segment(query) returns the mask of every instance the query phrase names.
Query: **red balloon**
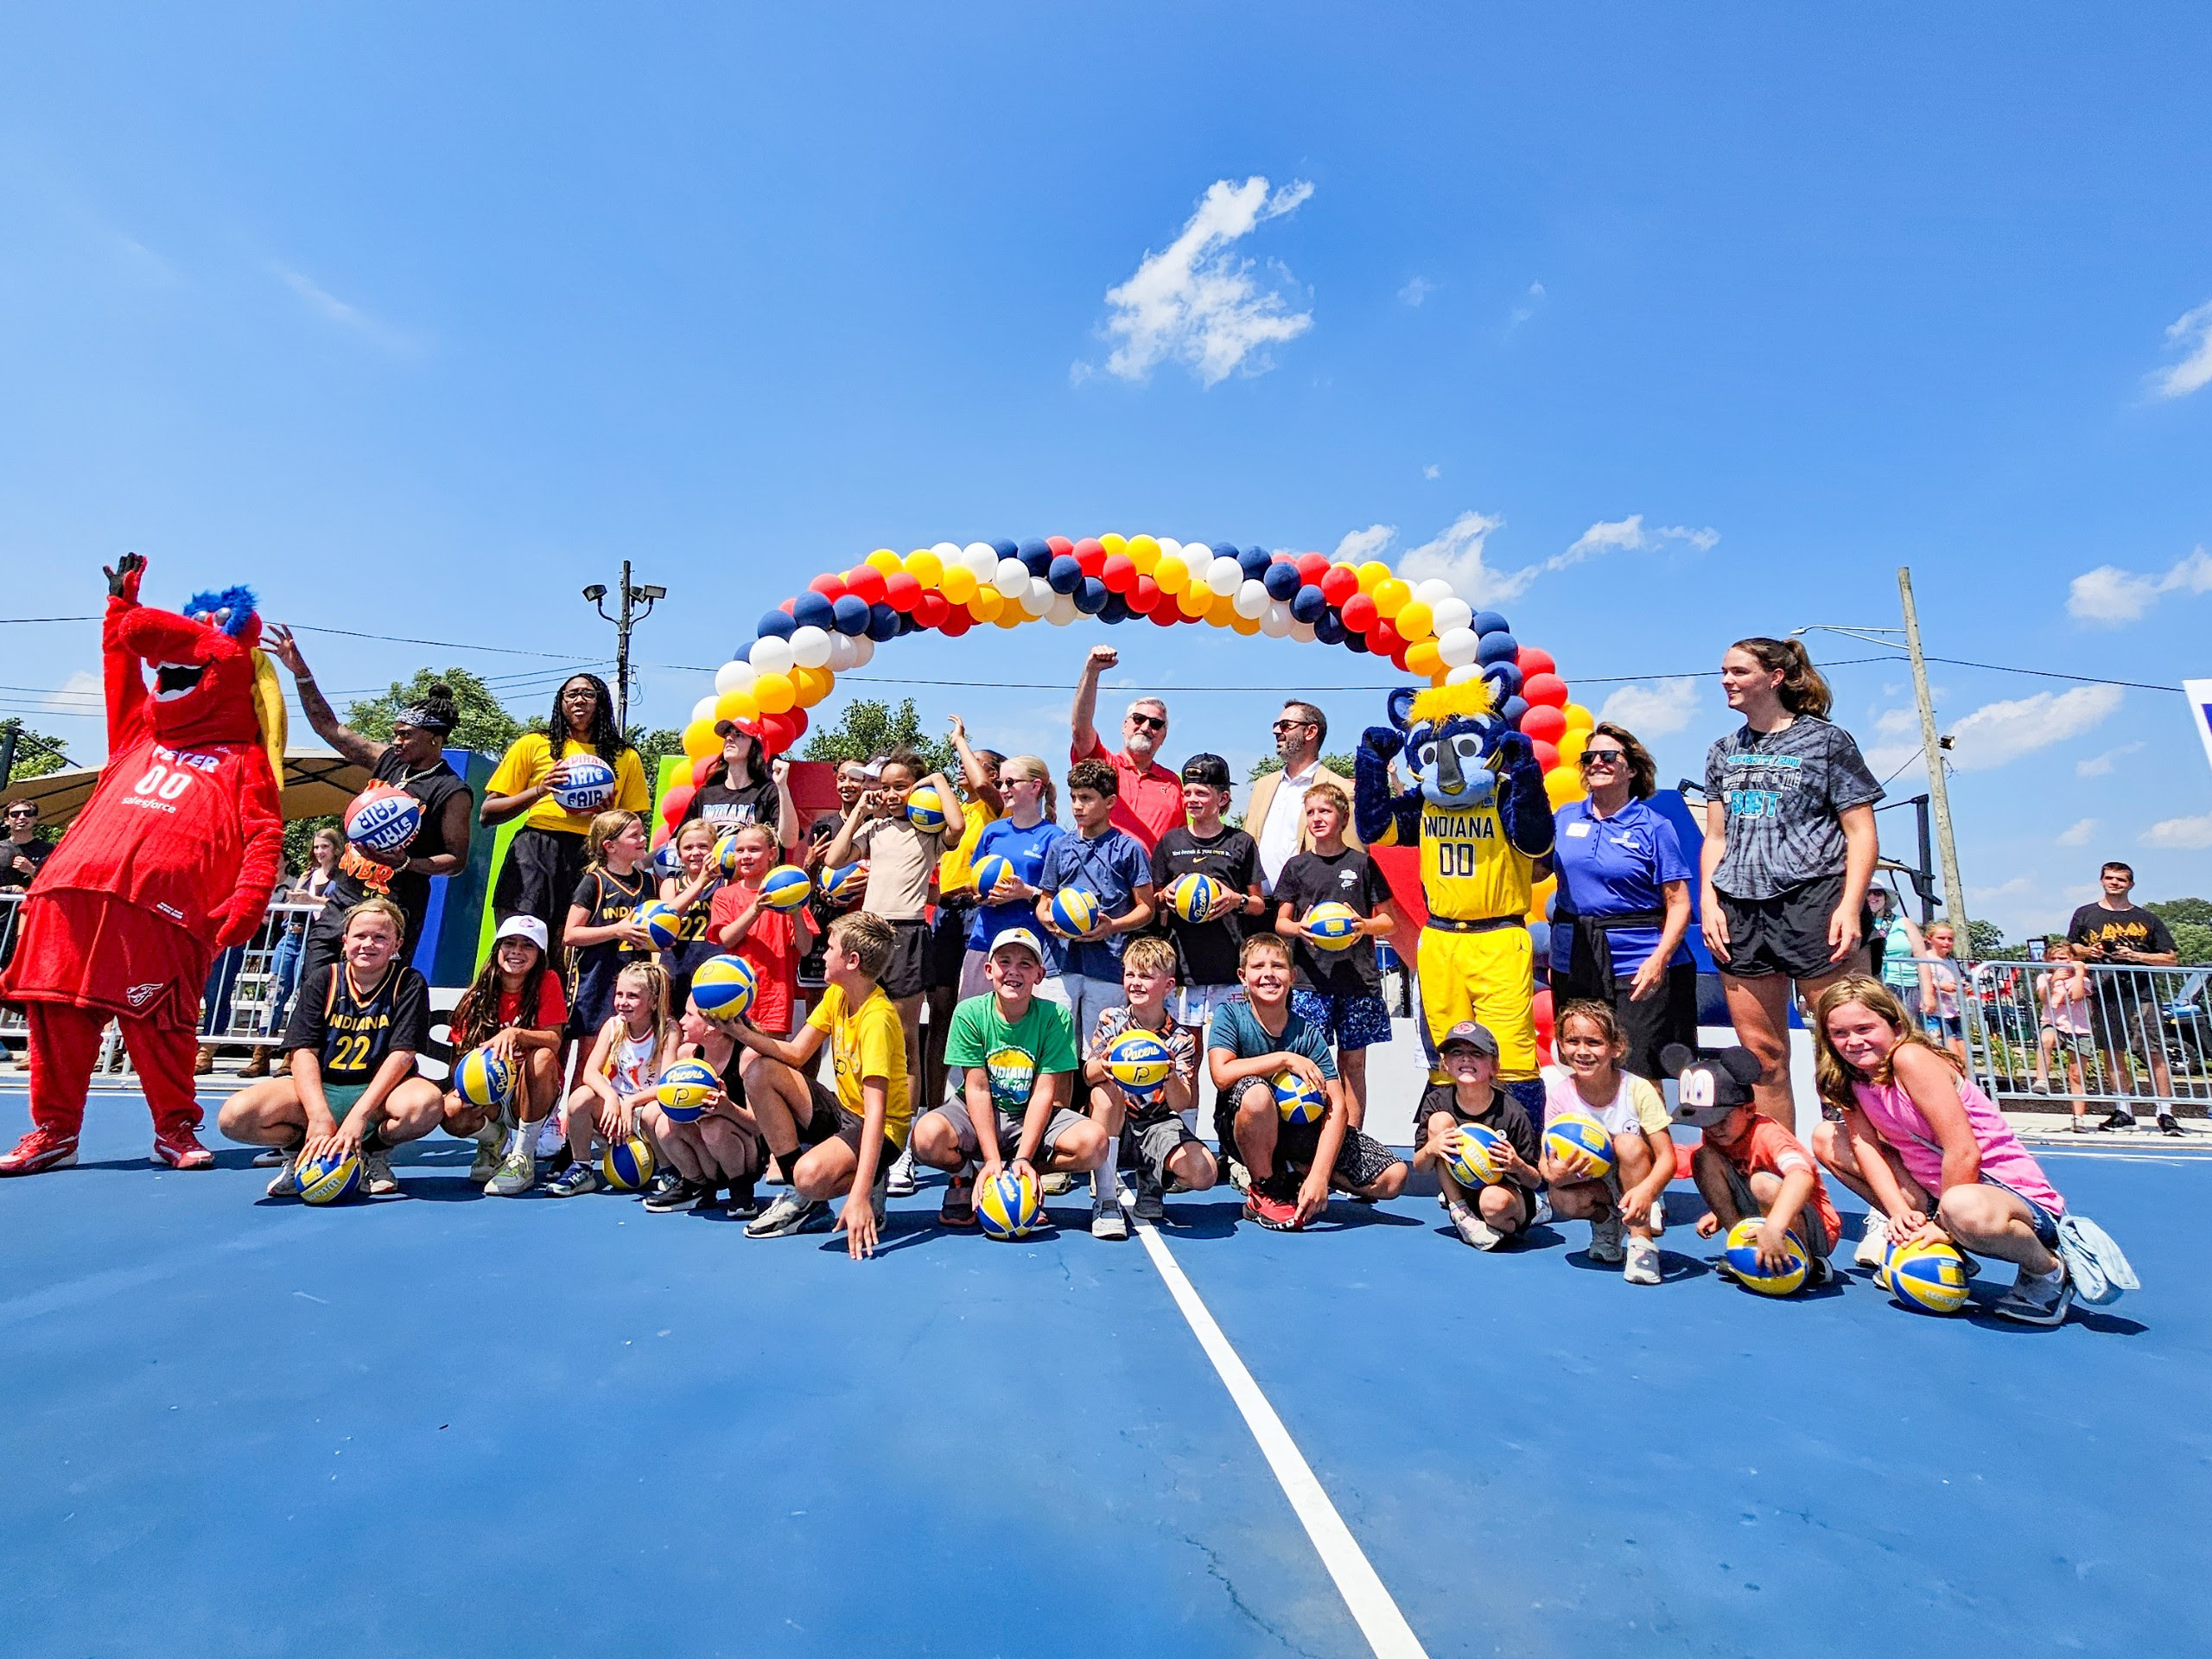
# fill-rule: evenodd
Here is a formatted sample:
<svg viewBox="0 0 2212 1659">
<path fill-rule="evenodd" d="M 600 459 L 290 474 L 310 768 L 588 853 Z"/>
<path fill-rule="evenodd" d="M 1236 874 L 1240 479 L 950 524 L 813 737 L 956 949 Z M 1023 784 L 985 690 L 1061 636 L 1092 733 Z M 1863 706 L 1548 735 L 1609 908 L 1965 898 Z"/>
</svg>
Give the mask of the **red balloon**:
<svg viewBox="0 0 2212 1659">
<path fill-rule="evenodd" d="M 1077 544 L 1064 536 L 1052 536 L 1046 538 L 1046 544 L 1053 556 L 1071 556 L 1077 552 Z"/>
<path fill-rule="evenodd" d="M 972 624 L 972 615 L 965 607 L 948 607 L 947 613 L 938 625 L 939 631 L 946 637 L 957 638 L 968 632 Z"/>
<path fill-rule="evenodd" d="M 764 752 L 771 755 L 779 754 L 788 749 L 804 730 L 806 715 L 804 710 L 795 708 L 785 713 L 763 715 L 759 721 Z"/>
<path fill-rule="evenodd" d="M 1389 620 L 1379 620 L 1364 631 L 1370 651 L 1376 654 L 1395 658 L 1404 648 L 1406 644 Z"/>
<path fill-rule="evenodd" d="M 1558 750 L 1553 743 L 1543 740 L 1532 740 L 1532 747 L 1540 766 L 1547 773 L 1560 764 L 1560 757 Z"/>
<path fill-rule="evenodd" d="M 1556 662 L 1550 653 L 1540 648 L 1524 646 L 1518 651 L 1516 664 L 1524 677 L 1556 673 Z"/>
<path fill-rule="evenodd" d="M 896 611 L 907 613 L 914 609 L 924 591 L 918 578 L 909 573 L 900 571 L 887 575 L 885 584 L 885 601 Z"/>
<path fill-rule="evenodd" d="M 1331 565 L 1322 574 L 1319 583 L 1325 600 L 1332 606 L 1341 606 L 1358 592 L 1358 580 L 1356 572 L 1348 567 Z"/>
<path fill-rule="evenodd" d="M 696 787 L 703 785 L 707 782 L 709 773 L 722 764 L 722 757 L 718 753 L 701 758 L 693 763 L 691 773 L 691 784 Z"/>
<path fill-rule="evenodd" d="M 664 798 L 661 807 L 661 815 L 665 823 L 672 826 L 680 822 L 696 793 L 695 786 L 685 785 L 671 789 Z"/>
<path fill-rule="evenodd" d="M 921 594 L 915 601 L 912 613 L 918 623 L 924 627 L 941 627 L 952 608 L 950 602 L 939 593 L 931 591 Z"/>
<path fill-rule="evenodd" d="M 809 583 L 809 590 L 833 601 L 844 594 L 848 588 L 841 577 L 834 573 L 825 573 L 816 577 Z"/>
<path fill-rule="evenodd" d="M 1149 575 L 1138 575 L 1128 591 L 1127 601 L 1133 613 L 1150 615 L 1160 601 L 1161 594 L 1155 581 Z"/>
<path fill-rule="evenodd" d="M 1134 563 L 1125 554 L 1109 556 L 1102 556 L 1101 568 L 1096 573 L 1109 593 L 1126 594 L 1130 594 L 1140 577 Z"/>
<path fill-rule="evenodd" d="M 1086 538 L 1075 544 L 1072 556 L 1077 559 L 1079 569 L 1085 576 L 1101 578 L 1109 558 L 1103 546 L 1092 539 Z"/>
<path fill-rule="evenodd" d="M 1347 629 L 1367 635 L 1382 621 L 1372 595 L 1355 592 L 1341 601 L 1341 615 L 1344 625 Z"/>
<path fill-rule="evenodd" d="M 1535 991 L 1532 1000 L 1531 1009 L 1534 1025 L 1538 1032 L 1548 1038 L 1554 1027 L 1554 999 L 1552 991 L 1548 985 Z"/>
<path fill-rule="evenodd" d="M 1411 672 L 1407 653 L 1410 647 L 1402 641 L 1399 645 L 1391 654 L 1391 660 L 1395 667 L 1402 672 Z"/>
<path fill-rule="evenodd" d="M 1301 585 L 1319 585 L 1330 567 L 1330 562 L 1326 556 L 1315 550 L 1295 556 L 1294 563 L 1301 578 Z"/>
<path fill-rule="evenodd" d="M 886 578 L 884 573 L 872 566 L 861 565 L 848 572 L 845 579 L 849 593 L 870 605 L 883 602 L 886 594 Z"/>
<path fill-rule="evenodd" d="M 1566 719 L 1560 709 L 1548 704 L 1531 704 L 1520 722 L 1520 730 L 1531 739 L 1555 746 L 1566 731 Z"/>
<path fill-rule="evenodd" d="M 1525 680 L 1520 695 L 1533 707 L 1540 705 L 1562 709 L 1568 698 L 1568 689 L 1565 681 L 1554 673 L 1537 673 Z"/>
<path fill-rule="evenodd" d="M 796 601 L 794 597 L 786 599 L 781 601 L 778 608 L 787 615 L 794 613 Z"/>
<path fill-rule="evenodd" d="M 1182 618 L 1179 607 L 1172 597 L 1165 597 L 1149 613 L 1152 620 L 1157 625 L 1164 627 L 1172 626 Z"/>
</svg>

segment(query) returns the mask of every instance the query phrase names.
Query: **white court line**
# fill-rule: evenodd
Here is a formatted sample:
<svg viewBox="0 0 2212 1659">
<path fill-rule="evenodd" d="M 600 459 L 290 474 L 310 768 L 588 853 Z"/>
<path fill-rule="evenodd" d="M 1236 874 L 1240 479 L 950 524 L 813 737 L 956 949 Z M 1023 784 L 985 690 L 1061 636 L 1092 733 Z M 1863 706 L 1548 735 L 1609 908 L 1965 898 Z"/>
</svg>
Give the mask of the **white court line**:
<svg viewBox="0 0 2212 1659">
<path fill-rule="evenodd" d="M 1135 1228 L 1151 1259 L 1236 1404 L 1377 1659 L 1428 1659 L 1425 1649 L 1359 1547 L 1274 1409 L 1153 1225 L 1140 1222 Z"/>
</svg>

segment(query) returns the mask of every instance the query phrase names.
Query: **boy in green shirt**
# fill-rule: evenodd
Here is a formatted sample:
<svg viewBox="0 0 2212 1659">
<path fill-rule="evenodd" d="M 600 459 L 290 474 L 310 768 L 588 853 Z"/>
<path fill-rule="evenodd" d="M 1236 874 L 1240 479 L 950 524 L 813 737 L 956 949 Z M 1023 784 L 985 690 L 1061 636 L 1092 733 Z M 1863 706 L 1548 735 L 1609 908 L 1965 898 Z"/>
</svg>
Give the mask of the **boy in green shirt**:
<svg viewBox="0 0 2212 1659">
<path fill-rule="evenodd" d="M 1071 1021 L 1065 1007 L 1035 995 L 1046 973 L 1042 944 L 1030 929 L 1016 926 L 995 937 L 984 967 L 992 991 L 959 1002 L 949 1027 L 944 1052 L 947 1067 L 966 1067 L 963 1098 L 924 1115 L 914 1125 L 911 1143 L 917 1161 L 949 1172 L 953 1176 L 939 1218 L 947 1226 L 972 1227 L 974 1180 L 990 1181 L 1006 1167 L 1075 1173 L 1096 1168 L 1109 1148 L 1104 1133 L 1073 1106 L 1073 1075 L 1079 1068 Z M 969 1174 L 970 1163 L 980 1166 L 979 1177 Z"/>
</svg>

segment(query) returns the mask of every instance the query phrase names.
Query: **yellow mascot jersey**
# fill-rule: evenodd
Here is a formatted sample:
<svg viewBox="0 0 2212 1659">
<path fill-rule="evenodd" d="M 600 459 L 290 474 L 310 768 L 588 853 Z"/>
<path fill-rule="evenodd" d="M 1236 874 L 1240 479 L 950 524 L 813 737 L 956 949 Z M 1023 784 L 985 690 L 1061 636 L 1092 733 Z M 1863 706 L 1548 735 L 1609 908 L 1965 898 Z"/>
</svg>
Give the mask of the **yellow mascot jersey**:
<svg viewBox="0 0 2212 1659">
<path fill-rule="evenodd" d="M 1524 916 L 1531 905 L 1533 861 L 1510 843 L 1494 804 L 1470 810 L 1449 811 L 1424 801 L 1421 808 L 1420 826 L 1423 893 L 1431 914 L 1457 922 Z"/>
</svg>

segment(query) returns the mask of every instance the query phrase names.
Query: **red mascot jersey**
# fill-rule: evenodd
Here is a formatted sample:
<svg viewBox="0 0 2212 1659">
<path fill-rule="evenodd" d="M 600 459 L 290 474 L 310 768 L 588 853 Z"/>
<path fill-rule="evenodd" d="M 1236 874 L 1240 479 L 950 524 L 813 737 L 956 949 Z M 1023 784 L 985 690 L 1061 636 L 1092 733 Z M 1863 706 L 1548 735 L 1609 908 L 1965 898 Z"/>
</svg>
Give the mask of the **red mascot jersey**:
<svg viewBox="0 0 2212 1659">
<path fill-rule="evenodd" d="M 252 650 L 259 618 L 247 614 L 235 633 L 203 620 L 138 606 L 135 574 L 123 594 L 111 599 L 102 635 L 109 721 L 109 757 L 92 795 L 32 883 L 20 946 L 8 973 L 5 993 L 16 1001 L 55 1001 L 164 1020 L 196 1019 L 201 980 L 213 950 L 249 938 L 264 912 L 281 858 L 283 829 L 278 793 L 254 705 Z M 154 671 L 149 690 L 140 664 Z"/>
</svg>

